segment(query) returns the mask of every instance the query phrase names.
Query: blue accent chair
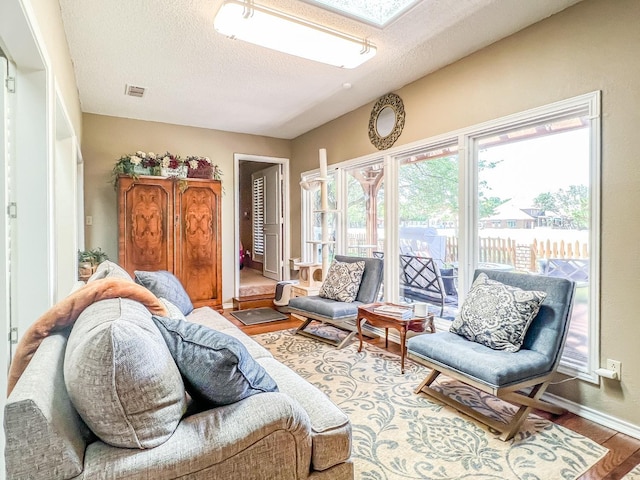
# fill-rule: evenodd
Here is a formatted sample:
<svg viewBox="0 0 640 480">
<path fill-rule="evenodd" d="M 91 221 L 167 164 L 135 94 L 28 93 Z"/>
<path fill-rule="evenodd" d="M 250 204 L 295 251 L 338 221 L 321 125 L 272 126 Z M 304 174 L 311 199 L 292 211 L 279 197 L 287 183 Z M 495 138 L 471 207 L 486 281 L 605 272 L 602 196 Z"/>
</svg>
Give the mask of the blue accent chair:
<svg viewBox="0 0 640 480">
<path fill-rule="evenodd" d="M 324 298 L 317 295 L 292 298 L 289 302 L 288 307 L 289 313 L 297 315 L 305 319 L 303 323 L 295 333 L 329 343 L 339 348 L 344 347 L 357 333 L 356 323 L 358 311 L 358 306 L 375 302 L 377 300 L 383 277 L 383 260 L 375 258 L 336 255 L 335 259 L 342 262 L 348 262 L 365 261 L 365 266 L 359 290 L 355 301 L 350 303 Z M 323 322 L 349 332 L 345 339 L 335 342 L 305 329 L 314 321 Z"/>
<path fill-rule="evenodd" d="M 491 279 L 526 290 L 544 291 L 548 294 L 527 332 L 521 349 L 516 353 L 494 350 L 447 331 L 413 337 L 407 343 L 408 358 L 431 369 L 430 375 L 416 388 L 415 393 L 424 393 L 487 425 L 500 433 L 500 438 L 505 441 L 511 439 L 517 432 L 531 410 L 535 408 L 558 414 L 563 414 L 566 410 L 540 399 L 554 376 L 561 357 L 569 326 L 574 297 L 575 283 L 569 279 L 500 271 L 478 269 L 474 275 L 474 279 L 483 272 Z M 441 373 L 520 407 L 508 423 L 504 423 L 477 411 L 430 387 L 432 383 Z M 527 394 L 519 391 L 526 388 L 531 388 Z"/>
</svg>

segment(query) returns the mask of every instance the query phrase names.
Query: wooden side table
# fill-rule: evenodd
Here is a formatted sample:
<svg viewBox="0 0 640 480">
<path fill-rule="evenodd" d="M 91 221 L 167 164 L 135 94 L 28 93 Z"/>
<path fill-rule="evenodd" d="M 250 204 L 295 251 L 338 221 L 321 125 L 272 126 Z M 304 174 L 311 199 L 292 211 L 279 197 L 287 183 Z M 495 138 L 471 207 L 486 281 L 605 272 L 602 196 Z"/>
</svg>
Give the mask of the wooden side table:
<svg viewBox="0 0 640 480">
<path fill-rule="evenodd" d="M 357 327 L 360 343 L 358 352 L 362 351 L 363 341 L 362 326 L 366 322 L 376 327 L 385 328 L 385 348 L 388 348 L 388 329 L 391 328 L 398 330 L 400 336 L 401 358 L 401 373 L 404 374 L 404 366 L 406 351 L 406 336 L 408 331 L 423 332 L 430 331 L 430 333 L 435 333 L 434 318 L 433 314 L 428 314 L 426 318 L 417 317 L 406 319 L 378 313 L 374 312 L 375 308 L 386 303 L 375 303 L 358 307 L 358 314 Z"/>
</svg>

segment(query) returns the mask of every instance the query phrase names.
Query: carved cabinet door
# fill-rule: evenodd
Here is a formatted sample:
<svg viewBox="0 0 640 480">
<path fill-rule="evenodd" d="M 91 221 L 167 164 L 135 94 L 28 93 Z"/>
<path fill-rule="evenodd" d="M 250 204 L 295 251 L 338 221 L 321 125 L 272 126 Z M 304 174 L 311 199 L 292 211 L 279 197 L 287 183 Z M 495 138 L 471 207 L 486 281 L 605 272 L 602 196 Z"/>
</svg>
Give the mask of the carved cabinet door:
<svg viewBox="0 0 640 480">
<path fill-rule="evenodd" d="M 144 270 L 148 271 L 163 270 L 174 271 L 174 240 L 173 181 L 158 177 L 150 177 L 136 181 L 128 177 L 122 177 L 118 179 L 119 201 L 119 264 L 133 276 L 135 270 Z"/>
<path fill-rule="evenodd" d="M 183 284 L 195 307 L 206 305 L 216 308 L 222 308 L 221 287 L 222 268 L 221 261 L 221 185 L 220 181 L 189 179 L 186 189 L 181 190 L 177 188 L 176 195 L 175 209 L 178 220 L 176 227 L 176 274 Z"/>
</svg>

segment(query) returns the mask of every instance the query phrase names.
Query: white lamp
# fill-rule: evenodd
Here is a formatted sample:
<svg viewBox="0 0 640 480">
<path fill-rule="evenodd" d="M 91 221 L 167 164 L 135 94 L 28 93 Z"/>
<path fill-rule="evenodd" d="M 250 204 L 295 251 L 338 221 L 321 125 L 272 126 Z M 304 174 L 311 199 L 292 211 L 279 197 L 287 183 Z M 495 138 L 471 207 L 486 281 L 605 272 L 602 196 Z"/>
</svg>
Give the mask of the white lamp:
<svg viewBox="0 0 640 480">
<path fill-rule="evenodd" d="M 355 68 L 376 55 L 376 47 L 365 40 L 348 35 L 266 7 L 255 5 L 252 1 L 228 0 L 223 3 L 214 20 L 214 27 L 218 32 L 231 38 L 238 39 L 293 55 L 344 68 Z"/>
</svg>

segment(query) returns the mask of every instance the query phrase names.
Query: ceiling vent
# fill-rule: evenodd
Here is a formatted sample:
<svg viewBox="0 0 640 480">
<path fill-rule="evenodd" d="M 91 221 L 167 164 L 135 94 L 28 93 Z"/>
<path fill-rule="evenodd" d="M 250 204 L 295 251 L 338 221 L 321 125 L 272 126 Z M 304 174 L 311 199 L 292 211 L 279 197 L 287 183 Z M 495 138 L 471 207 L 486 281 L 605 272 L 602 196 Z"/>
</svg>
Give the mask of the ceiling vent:
<svg viewBox="0 0 640 480">
<path fill-rule="evenodd" d="M 136 86 L 132 85 L 126 85 L 125 92 L 125 94 L 130 96 L 137 97 L 143 97 L 145 91 L 145 87 Z"/>
</svg>

